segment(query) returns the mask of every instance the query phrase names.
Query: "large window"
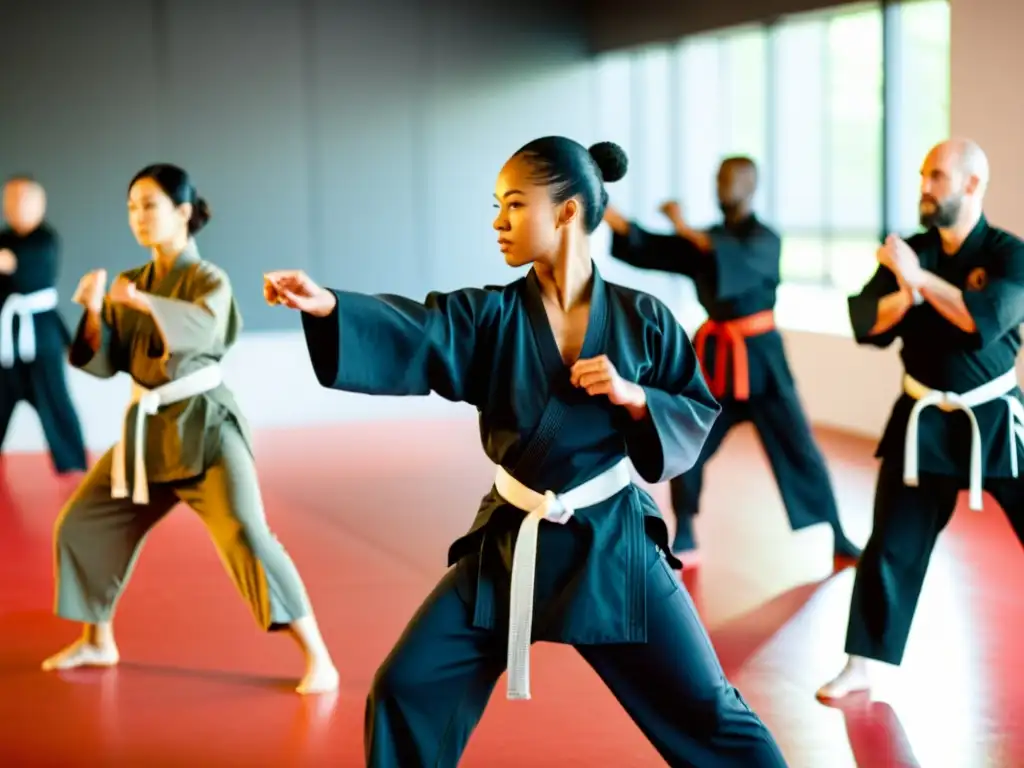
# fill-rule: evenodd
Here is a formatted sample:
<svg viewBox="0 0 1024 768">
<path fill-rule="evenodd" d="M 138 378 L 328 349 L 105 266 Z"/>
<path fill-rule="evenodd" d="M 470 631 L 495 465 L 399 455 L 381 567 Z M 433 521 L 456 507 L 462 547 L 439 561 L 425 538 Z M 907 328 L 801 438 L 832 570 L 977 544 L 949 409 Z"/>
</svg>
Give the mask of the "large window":
<svg viewBox="0 0 1024 768">
<path fill-rule="evenodd" d="M 873 265 L 873 252 L 884 228 L 884 116 L 883 13 L 878 5 L 869 5 L 784 20 L 770 30 L 775 65 L 772 69 L 774 92 L 775 161 L 778 165 L 775 208 L 784 239 L 782 268 L 785 280 L 851 289 L 864 280 Z"/>
<path fill-rule="evenodd" d="M 926 0 L 894 6 L 887 12 L 890 43 L 887 47 L 888 113 L 891 117 L 888 122 L 889 177 L 887 187 L 892 198 L 887 215 L 891 227 L 898 230 L 912 230 L 917 224 L 918 182 L 920 165 L 928 149 L 948 135 L 950 128 L 950 25 L 949 4 L 943 0 Z"/>
<path fill-rule="evenodd" d="M 751 155 L 762 168 L 757 211 L 783 234 L 783 281 L 850 292 L 863 283 L 874 269 L 876 244 L 890 231 L 908 234 L 916 229 L 918 170 L 927 149 L 949 132 L 949 9 L 947 0 L 908 0 L 900 3 L 854 4 L 821 12 L 783 18 L 773 24 L 736 29 L 684 39 L 675 45 L 612 55 L 630 58 L 634 142 L 626 148 L 643 162 L 630 180 L 632 202 L 653 210 L 629 210 L 642 221 L 651 221 L 659 198 L 677 196 L 694 225 L 708 225 L 720 216 L 714 196 L 714 172 L 724 155 Z M 654 145 L 664 154 L 659 162 L 650 155 Z"/>
</svg>

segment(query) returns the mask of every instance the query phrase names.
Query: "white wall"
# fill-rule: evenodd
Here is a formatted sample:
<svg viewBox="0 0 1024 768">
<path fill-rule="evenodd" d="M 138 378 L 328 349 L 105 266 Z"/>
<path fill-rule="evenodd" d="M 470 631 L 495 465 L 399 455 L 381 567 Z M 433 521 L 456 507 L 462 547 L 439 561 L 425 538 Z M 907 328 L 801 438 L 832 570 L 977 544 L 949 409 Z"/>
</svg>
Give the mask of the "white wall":
<svg viewBox="0 0 1024 768">
<path fill-rule="evenodd" d="M 1024 85 L 1013 75 L 1024 69 L 1024 49 L 1020 45 L 1018 32 L 1024 21 L 1024 6 L 1017 0 L 951 0 L 952 35 L 951 40 L 952 133 L 975 138 L 988 153 L 992 174 L 987 206 L 989 217 L 996 223 L 1024 236 L 1024 196 L 1021 189 L 1021 180 L 1024 176 L 1024 154 L 1021 150 L 1020 128 L 1024 115 Z"/>
</svg>

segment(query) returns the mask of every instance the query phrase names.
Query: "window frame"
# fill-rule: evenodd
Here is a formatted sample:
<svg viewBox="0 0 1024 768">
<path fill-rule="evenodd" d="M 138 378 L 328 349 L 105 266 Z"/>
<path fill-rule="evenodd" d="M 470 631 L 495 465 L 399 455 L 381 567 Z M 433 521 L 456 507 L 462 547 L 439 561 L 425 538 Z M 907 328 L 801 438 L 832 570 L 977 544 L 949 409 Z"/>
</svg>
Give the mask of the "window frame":
<svg viewBox="0 0 1024 768">
<path fill-rule="evenodd" d="M 900 106 L 902 65 L 906 52 L 900 49 L 900 27 L 906 23 L 901 14 L 904 7 L 924 3 L 950 0 L 876 0 L 868 2 L 856 2 L 777 18 L 768 22 L 744 25 L 682 38 L 669 43 L 673 63 L 668 94 L 671 129 L 682 140 L 674 142 L 670 162 L 677 189 L 686 187 L 680 156 L 686 127 L 686 89 L 681 87 L 679 65 L 684 47 L 695 42 L 710 43 L 724 49 L 736 35 L 749 35 L 754 29 L 764 37 L 764 61 L 763 164 L 765 171 L 759 209 L 767 222 L 775 221 L 779 210 L 776 187 L 778 154 L 778 55 L 775 33 L 788 24 L 814 18 L 830 20 L 869 9 L 877 10 L 881 17 L 881 92 L 882 116 L 879 127 L 881 144 L 879 178 L 881 187 L 878 200 L 880 229 L 876 232 L 856 227 L 836 226 L 826 209 L 821 226 L 780 227 L 780 236 L 806 240 L 816 239 L 826 243 L 859 240 L 881 242 L 901 225 L 899 191 L 905 192 L 907 184 L 901 177 L 901 126 L 913 116 Z M 821 277 L 804 280 L 783 270 L 782 282 L 789 286 L 844 292 L 849 286 L 837 285 L 830 248 L 824 248 L 818 269 L 806 270 Z M 654 46 L 644 45 L 625 51 L 610 52 L 603 56 L 628 54 L 635 79 L 646 51 Z M 829 195 L 832 169 L 826 166 L 821 173 L 822 195 Z M 719 77 L 728 77 L 726 56 L 721 56 Z M 832 120 L 826 101 L 825 131 L 830 133 Z M 634 177 L 633 186 L 642 184 L 644 179 Z M 638 111 L 634 96 L 632 108 Z M 665 42 L 656 45 L 664 49 Z M 828 76 L 824 86 L 828 90 Z"/>
</svg>

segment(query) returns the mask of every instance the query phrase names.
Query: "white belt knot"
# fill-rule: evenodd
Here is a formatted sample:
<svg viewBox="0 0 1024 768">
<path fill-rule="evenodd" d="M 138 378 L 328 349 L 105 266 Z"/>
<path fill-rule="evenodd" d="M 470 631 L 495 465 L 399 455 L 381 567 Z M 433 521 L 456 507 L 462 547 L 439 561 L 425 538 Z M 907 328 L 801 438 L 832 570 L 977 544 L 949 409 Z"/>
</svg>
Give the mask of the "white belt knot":
<svg viewBox="0 0 1024 768">
<path fill-rule="evenodd" d="M 564 524 L 574 515 L 574 510 L 569 506 L 565 502 L 560 496 L 551 491 L 545 491 L 543 502 L 530 512 L 535 515 L 540 519 L 544 519 L 558 524 Z"/>
<path fill-rule="evenodd" d="M 222 383 L 222 372 L 219 365 L 213 364 L 148 391 L 133 381 L 132 392 L 132 403 L 137 405 L 134 429 L 134 471 L 132 500 L 135 504 L 144 505 L 149 503 L 148 482 L 145 459 L 145 443 L 147 418 L 156 415 L 161 407 L 194 397 L 214 389 Z M 111 497 L 117 499 L 128 497 L 125 461 L 125 432 L 114 447 L 111 470 Z"/>
<path fill-rule="evenodd" d="M 957 410 L 966 410 L 970 411 L 970 408 L 959 394 L 954 392 L 946 392 L 934 391 L 927 396 L 923 400 L 929 402 L 934 401 L 933 404 L 941 410 L 947 412 L 951 412 Z"/>
<path fill-rule="evenodd" d="M 558 524 L 566 524 L 578 510 L 593 506 L 607 500 L 632 483 L 628 460 L 623 459 L 602 474 L 563 494 L 557 494 L 549 490 L 542 494 L 528 488 L 499 466 L 496 472 L 495 487 L 500 496 L 510 504 L 527 513 L 520 527 L 513 555 L 511 578 L 508 650 L 508 699 L 530 699 L 529 674 L 538 534 L 540 521 L 545 520 Z"/>
<path fill-rule="evenodd" d="M 904 469 L 904 483 L 911 487 L 917 487 L 919 481 L 918 470 L 919 446 L 919 420 L 921 412 L 929 407 L 937 407 L 944 412 L 961 411 L 968 417 L 971 429 L 971 447 L 969 477 L 969 505 L 972 510 L 981 510 L 983 506 L 983 481 L 980 428 L 972 408 L 999 399 L 1005 402 L 1008 410 L 1010 463 L 1013 477 L 1018 477 L 1018 455 L 1017 439 L 1024 439 L 1024 405 L 1009 393 L 1018 385 L 1015 368 L 1006 373 L 987 383 L 965 393 L 946 392 L 928 388 L 908 375 L 904 375 L 904 392 L 917 401 L 909 414 L 905 442 Z"/>
<path fill-rule="evenodd" d="M 36 356 L 36 343 L 34 315 L 40 313 L 53 310 L 57 307 L 59 296 L 56 288 L 52 287 L 26 294 L 13 293 L 8 296 L 0 310 L 0 367 L 11 369 L 16 360 L 13 329 L 14 316 L 19 317 L 18 356 L 23 362 L 30 363 L 34 361 Z"/>
</svg>

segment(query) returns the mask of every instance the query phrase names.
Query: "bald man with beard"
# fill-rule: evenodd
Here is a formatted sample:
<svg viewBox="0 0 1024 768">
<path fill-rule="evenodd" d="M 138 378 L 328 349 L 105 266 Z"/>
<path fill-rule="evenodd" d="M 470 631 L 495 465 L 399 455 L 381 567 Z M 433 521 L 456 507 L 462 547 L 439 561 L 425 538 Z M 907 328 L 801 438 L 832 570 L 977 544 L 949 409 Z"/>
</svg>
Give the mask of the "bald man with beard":
<svg viewBox="0 0 1024 768">
<path fill-rule="evenodd" d="M 870 687 L 869 660 L 900 665 L 935 540 L 951 519 L 960 491 L 969 490 L 970 509 L 981 510 L 984 489 L 1002 506 L 1018 539 L 1024 545 L 1024 480 L 1020 453 L 1024 435 L 1024 406 L 1015 368 L 1021 342 L 1019 327 L 1024 320 L 1024 241 L 988 223 L 982 209 L 989 178 L 989 164 L 979 145 L 966 139 L 951 139 L 936 146 L 928 153 L 921 170 L 920 222 L 927 230 L 904 241 L 892 234 L 877 252 L 878 269 L 862 291 L 849 299 L 849 311 L 857 342 L 886 348 L 897 338 L 902 339 L 903 392 L 896 402 L 875 456 L 882 458 L 875 495 L 873 531 L 859 564 L 853 594 L 845 649 L 850 658 L 840 675 L 817 691 L 820 699 L 835 699 Z"/>
<path fill-rule="evenodd" d="M 604 217 L 613 232 L 611 255 L 635 267 L 683 275 L 694 281 L 698 300 L 709 316 L 694 337 L 694 347 L 713 395 L 723 406 L 694 467 L 670 482 L 672 501 L 677 522 L 673 551 L 693 564 L 696 547 L 692 519 L 698 512 L 704 469 L 733 427 L 747 421 L 752 422 L 766 451 L 793 531 L 824 523 L 833 530 L 833 552 L 838 568 L 851 564 L 861 553 L 844 533 L 828 468 L 806 418 L 774 319 L 776 294 L 780 279 L 781 238 L 752 211 L 757 184 L 757 167 L 750 158 L 737 156 L 724 159 L 717 176 L 717 190 L 724 221 L 704 232 L 689 227 L 677 202 L 664 203 L 661 210 L 674 224 L 675 235 L 650 234 L 609 206 Z"/>
<path fill-rule="evenodd" d="M 66 362 L 70 333 L 57 311 L 58 297 L 56 287 L 59 253 L 59 243 L 56 233 L 45 221 L 46 197 L 43 187 L 27 175 L 8 179 L 3 190 L 3 210 L 5 225 L 0 231 L 0 448 L 3 443 L 16 405 L 23 400 L 32 405 L 38 416 L 47 441 L 55 470 L 60 474 L 85 470 L 87 458 L 80 421 L 69 394 L 66 377 Z"/>
</svg>

